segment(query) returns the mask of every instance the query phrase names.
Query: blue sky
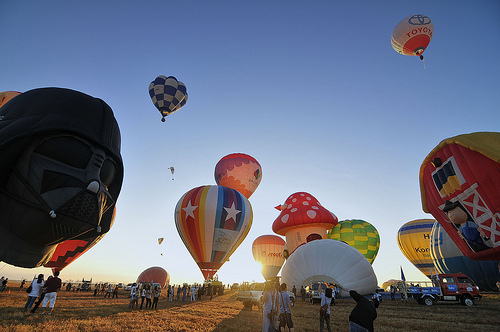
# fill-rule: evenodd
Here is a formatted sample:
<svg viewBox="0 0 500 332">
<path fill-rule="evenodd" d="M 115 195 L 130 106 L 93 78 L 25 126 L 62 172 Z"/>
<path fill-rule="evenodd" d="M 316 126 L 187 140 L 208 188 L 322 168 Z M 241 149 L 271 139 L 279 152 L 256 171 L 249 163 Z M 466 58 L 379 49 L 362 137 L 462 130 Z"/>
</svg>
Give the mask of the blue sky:
<svg viewBox="0 0 500 332">
<path fill-rule="evenodd" d="M 373 266 L 380 284 L 399 275 L 400 264 L 408 279 L 421 280 L 425 277 L 401 254 L 396 241 L 397 230 L 407 221 L 433 217 L 422 211 L 418 175 L 421 162 L 441 140 L 460 134 L 481 131 L 498 131 L 500 120 L 500 68 L 498 64 L 500 24 L 500 3 L 496 1 L 309 1 L 140 1 L 87 1 L 79 3 L 67 1 L 20 1 L 0 3 L 0 91 L 22 91 L 51 86 L 71 88 L 105 100 L 112 108 L 121 130 L 125 174 L 114 227 L 97 245 L 61 272 L 63 279 L 91 278 L 95 281 L 131 282 L 149 266 L 163 266 L 171 275 L 172 283 L 202 281 L 202 275 L 177 234 L 173 218 L 174 206 L 184 193 L 197 186 L 215 184 L 213 173 L 219 158 L 236 151 L 256 157 L 263 169 L 262 183 L 250 199 L 254 214 L 253 226 L 247 238 L 219 272 L 219 279 L 228 283 L 263 279 L 250 251 L 253 240 L 262 234 L 272 234 L 271 224 L 280 213 L 273 208 L 295 192 L 308 191 L 340 219 L 363 219 L 375 225 L 381 235 L 381 247 Z M 390 45 L 391 32 L 402 19 L 413 14 L 427 14 L 434 22 L 434 36 L 425 54 L 425 66 L 417 57 L 401 56 Z M 190 98 L 185 107 L 162 122 L 148 95 L 148 84 L 158 75 L 172 75 L 186 84 Z M 0 263 L 0 273 L 13 279 L 28 278 L 47 269 L 21 269 Z M 160 247 L 156 241 L 158 237 L 166 238 Z M 176 170 L 172 181 L 168 166 Z"/>
</svg>

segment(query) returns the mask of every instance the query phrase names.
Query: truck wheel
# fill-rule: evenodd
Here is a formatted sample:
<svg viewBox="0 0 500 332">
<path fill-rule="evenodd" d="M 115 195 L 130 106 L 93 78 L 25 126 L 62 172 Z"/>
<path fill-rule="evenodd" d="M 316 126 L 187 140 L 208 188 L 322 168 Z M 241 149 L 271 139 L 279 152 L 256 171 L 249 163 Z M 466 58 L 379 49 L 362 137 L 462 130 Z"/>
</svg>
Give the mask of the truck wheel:
<svg viewBox="0 0 500 332">
<path fill-rule="evenodd" d="M 427 297 L 423 299 L 423 303 L 428 306 L 432 306 L 434 302 L 432 298 L 428 297 Z"/>
<path fill-rule="evenodd" d="M 472 306 L 474 303 L 473 299 L 468 296 L 463 296 L 461 300 L 462 304 L 466 305 L 467 306 Z"/>
<path fill-rule="evenodd" d="M 291 297 L 290 299 L 291 303 L 292 308 L 294 306 L 295 298 Z"/>
</svg>

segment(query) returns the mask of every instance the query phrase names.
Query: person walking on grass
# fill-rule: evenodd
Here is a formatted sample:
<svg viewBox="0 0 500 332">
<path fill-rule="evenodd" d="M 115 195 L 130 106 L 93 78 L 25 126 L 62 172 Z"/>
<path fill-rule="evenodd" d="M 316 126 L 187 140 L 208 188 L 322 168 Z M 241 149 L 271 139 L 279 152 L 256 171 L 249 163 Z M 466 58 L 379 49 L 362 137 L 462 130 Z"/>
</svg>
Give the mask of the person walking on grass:
<svg viewBox="0 0 500 332">
<path fill-rule="evenodd" d="M 43 274 L 39 274 L 37 278 L 38 279 L 33 280 L 30 286 L 31 290 L 29 294 L 28 293 L 28 298 L 26 303 L 24 307 L 25 311 L 25 314 L 28 314 L 33 305 L 35 301 L 38 297 L 44 284 L 44 276 Z"/>
<path fill-rule="evenodd" d="M 46 288 L 46 292 L 42 305 L 42 315 L 45 314 L 45 308 L 46 308 L 48 304 L 50 308 L 49 315 L 52 313 L 55 303 L 57 295 L 57 291 L 61 289 L 62 283 L 61 279 L 57 276 L 59 276 L 59 271 L 55 271 L 53 277 L 48 279 L 44 284 L 44 288 Z"/>
<path fill-rule="evenodd" d="M 118 291 L 119 287 L 120 286 L 116 285 L 113 290 L 113 293 L 112 298 L 116 298 L 114 297 L 118 298 Z"/>
<path fill-rule="evenodd" d="M 332 288 L 328 287 L 327 287 L 324 292 L 321 293 L 321 308 L 325 308 L 325 314 L 324 314 L 320 312 L 320 332 L 323 332 L 324 328 L 324 323 L 326 322 L 327 331 L 332 332 L 330 320 L 330 313 L 331 315 L 330 309 L 333 299 L 332 293 Z"/>
<path fill-rule="evenodd" d="M 285 332 L 285 327 L 288 326 L 290 332 L 294 332 L 294 327 L 292 319 L 291 302 L 288 293 L 286 293 L 287 287 L 286 282 L 281 285 L 281 290 L 278 295 L 278 302 L 280 306 L 280 314 L 279 318 L 280 322 L 279 326 L 281 332 Z"/>
</svg>

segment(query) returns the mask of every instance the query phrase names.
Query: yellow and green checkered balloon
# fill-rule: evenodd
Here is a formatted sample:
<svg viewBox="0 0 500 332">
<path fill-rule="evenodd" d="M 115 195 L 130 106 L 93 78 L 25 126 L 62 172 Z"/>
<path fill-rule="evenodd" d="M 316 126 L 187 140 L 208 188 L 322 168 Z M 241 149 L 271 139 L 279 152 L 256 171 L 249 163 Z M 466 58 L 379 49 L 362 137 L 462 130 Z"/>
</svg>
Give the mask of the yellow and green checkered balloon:
<svg viewBox="0 0 500 332">
<path fill-rule="evenodd" d="M 327 232 L 327 238 L 342 241 L 359 250 L 368 260 L 372 264 L 378 252 L 380 245 L 380 237 L 378 232 L 374 226 L 363 220 L 352 219 L 350 220 L 339 221 L 337 225 Z"/>
</svg>

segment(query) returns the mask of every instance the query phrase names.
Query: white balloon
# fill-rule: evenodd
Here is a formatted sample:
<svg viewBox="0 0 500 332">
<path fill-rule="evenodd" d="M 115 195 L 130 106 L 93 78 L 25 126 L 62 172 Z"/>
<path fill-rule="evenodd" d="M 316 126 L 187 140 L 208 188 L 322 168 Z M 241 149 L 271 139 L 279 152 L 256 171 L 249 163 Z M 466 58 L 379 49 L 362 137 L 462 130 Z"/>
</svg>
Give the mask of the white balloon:
<svg viewBox="0 0 500 332">
<path fill-rule="evenodd" d="M 282 270 L 282 281 L 288 285 L 305 286 L 309 285 L 314 282 L 324 282 L 337 284 L 340 289 L 342 296 L 349 296 L 349 290 L 356 290 L 359 294 L 364 295 L 373 293 L 377 288 L 377 279 L 372 267 L 368 260 L 359 251 L 345 243 L 340 241 L 328 239 L 322 239 L 309 242 L 298 247 L 286 262 Z"/>
</svg>

